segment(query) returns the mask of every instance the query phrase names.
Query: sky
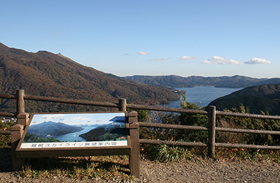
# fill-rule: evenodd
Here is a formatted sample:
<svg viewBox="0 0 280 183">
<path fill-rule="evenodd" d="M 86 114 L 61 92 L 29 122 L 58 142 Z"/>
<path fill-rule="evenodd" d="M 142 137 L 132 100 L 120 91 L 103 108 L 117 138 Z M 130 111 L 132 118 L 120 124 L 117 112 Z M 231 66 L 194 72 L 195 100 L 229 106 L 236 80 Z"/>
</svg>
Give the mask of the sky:
<svg viewBox="0 0 280 183">
<path fill-rule="evenodd" d="M 120 76 L 145 75 L 176 75 L 185 77 L 194 75 L 207 77 L 240 75 L 257 78 L 269 78 L 280 77 L 280 0 L 274 0 L 151 0 L 61 0 L 57 1 L 51 0 L 30 0 L 26 1 L 18 0 L 0 0 L 0 42 L 9 47 L 21 49 L 31 52 L 36 52 L 43 50 L 57 54 L 60 53 L 83 65 L 108 73 Z"/>
</svg>

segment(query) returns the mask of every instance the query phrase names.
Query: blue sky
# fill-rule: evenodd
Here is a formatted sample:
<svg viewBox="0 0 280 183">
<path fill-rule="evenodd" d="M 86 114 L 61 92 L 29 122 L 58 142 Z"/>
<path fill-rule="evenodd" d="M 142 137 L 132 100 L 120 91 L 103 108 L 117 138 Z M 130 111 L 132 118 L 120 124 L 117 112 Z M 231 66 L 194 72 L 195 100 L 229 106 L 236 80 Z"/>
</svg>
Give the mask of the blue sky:
<svg viewBox="0 0 280 183">
<path fill-rule="evenodd" d="M 123 0 L 61 0 L 57 1 L 35 0 L 22 1 L 8 0 L 0 0 L 0 9 L 1 24 L 0 33 L 0 42 L 10 47 L 22 49 L 31 52 L 36 52 L 40 50 L 44 50 L 54 53 L 60 53 L 85 66 L 91 67 L 106 73 L 110 73 L 120 76 L 142 75 L 217 76 L 226 76 L 241 75 L 259 78 L 267 78 L 280 77 L 280 1 L 248 0 L 222 0 L 218 1 L 212 0 L 135 0 L 131 1 Z"/>
</svg>

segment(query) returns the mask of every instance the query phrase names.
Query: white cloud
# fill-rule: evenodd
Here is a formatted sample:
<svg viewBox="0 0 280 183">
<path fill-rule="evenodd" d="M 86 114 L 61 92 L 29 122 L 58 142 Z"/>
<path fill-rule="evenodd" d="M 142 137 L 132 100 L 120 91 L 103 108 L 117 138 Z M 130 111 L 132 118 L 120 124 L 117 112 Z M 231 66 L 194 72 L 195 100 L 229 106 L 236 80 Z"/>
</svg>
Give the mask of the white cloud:
<svg viewBox="0 0 280 183">
<path fill-rule="evenodd" d="M 167 60 L 171 60 L 172 58 L 171 57 L 165 58 L 160 57 L 153 59 L 149 59 L 152 61 L 156 61 Z"/>
<path fill-rule="evenodd" d="M 78 120 L 82 118 L 80 115 L 79 117 L 75 117 L 70 119 L 71 120 Z"/>
<path fill-rule="evenodd" d="M 207 59 L 209 60 L 205 60 L 200 63 L 209 64 L 214 64 L 210 61 L 212 60 Z"/>
<path fill-rule="evenodd" d="M 155 59 L 149 59 L 153 61 L 160 60 L 166 60 L 163 58 L 159 57 Z"/>
<path fill-rule="evenodd" d="M 62 114 L 45 114 L 47 115 L 43 115 L 42 118 L 43 119 L 46 121 L 51 121 L 56 118 L 63 118 L 64 115 Z"/>
<path fill-rule="evenodd" d="M 228 64 L 237 65 L 243 65 L 243 63 L 232 59 L 231 59 L 227 61 Z"/>
<path fill-rule="evenodd" d="M 256 58 L 253 58 L 249 61 L 245 62 L 245 64 L 271 64 L 271 62 L 265 59 L 258 58 L 254 57 Z"/>
<path fill-rule="evenodd" d="M 76 117 L 69 119 L 72 121 L 78 121 L 76 120 L 83 121 L 87 121 L 91 119 L 87 118 L 84 118 L 86 117 L 78 116 L 80 117 Z"/>
<path fill-rule="evenodd" d="M 217 61 L 216 60 L 217 64 L 226 65 L 242 65 L 244 64 L 238 61 L 236 61 L 232 59 L 228 60 L 221 60 Z"/>
<path fill-rule="evenodd" d="M 147 52 L 139 51 L 138 50 L 138 54 L 143 55 L 148 55 L 148 53 Z"/>
<path fill-rule="evenodd" d="M 187 60 L 193 60 L 198 58 L 195 56 L 190 57 L 188 56 L 184 56 L 180 57 L 180 59 Z"/>
<path fill-rule="evenodd" d="M 213 64 L 228 65 L 242 65 L 244 64 L 240 62 L 232 59 L 229 59 L 229 60 L 223 57 L 217 56 L 212 56 L 214 57 L 209 57 L 211 58 L 204 61 L 200 62 L 206 64 Z"/>
<path fill-rule="evenodd" d="M 218 56 L 212 56 L 214 57 L 209 57 L 214 61 L 225 61 L 226 59 L 226 58 Z"/>
</svg>

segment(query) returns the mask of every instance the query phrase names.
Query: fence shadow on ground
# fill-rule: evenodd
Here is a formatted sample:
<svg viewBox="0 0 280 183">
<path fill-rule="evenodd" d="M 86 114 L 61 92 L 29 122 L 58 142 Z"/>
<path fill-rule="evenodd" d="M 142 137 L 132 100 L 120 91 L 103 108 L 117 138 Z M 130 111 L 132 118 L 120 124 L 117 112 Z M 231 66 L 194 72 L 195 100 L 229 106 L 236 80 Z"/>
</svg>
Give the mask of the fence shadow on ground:
<svg viewBox="0 0 280 183">
<path fill-rule="evenodd" d="M 12 163 L 11 148 L 0 148 L 0 155 L 1 159 L 0 164 L 0 172 L 8 172 L 12 171 Z"/>
</svg>

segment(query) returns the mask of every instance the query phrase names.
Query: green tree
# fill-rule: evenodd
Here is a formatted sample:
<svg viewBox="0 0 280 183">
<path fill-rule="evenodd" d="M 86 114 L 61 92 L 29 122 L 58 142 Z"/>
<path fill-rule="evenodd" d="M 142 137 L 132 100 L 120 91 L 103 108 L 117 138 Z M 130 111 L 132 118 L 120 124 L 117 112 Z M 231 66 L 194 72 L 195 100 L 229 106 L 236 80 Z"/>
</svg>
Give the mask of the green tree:
<svg viewBox="0 0 280 183">
<path fill-rule="evenodd" d="M 262 119 L 252 118 L 238 117 L 222 116 L 218 116 L 217 119 L 217 125 L 221 127 L 234 128 L 246 129 L 261 130 L 266 130 L 279 131 L 280 129 L 280 120 Z M 243 133 L 218 132 L 217 135 L 217 141 L 226 143 L 227 142 L 233 143 L 232 142 L 245 144 L 272 145 L 278 145 L 280 140 L 278 135 L 253 134 Z M 245 113 L 249 113 L 250 109 L 242 104 L 241 104 L 239 108 L 233 108 L 230 110 L 225 109 L 224 111 L 229 112 Z M 263 115 L 269 115 L 269 113 L 264 113 L 262 110 L 261 113 Z"/>
<path fill-rule="evenodd" d="M 144 110 L 136 109 L 138 110 L 134 110 L 138 113 L 138 121 L 141 122 L 148 122 L 149 118 L 149 115 L 150 111 L 148 110 Z"/>
<path fill-rule="evenodd" d="M 206 115 L 196 114 L 181 113 L 179 117 L 179 122 L 181 125 L 200 126 L 207 127 L 208 125 L 208 118 Z M 183 130 L 178 130 L 177 140 L 191 141 L 202 142 L 206 142 L 208 137 L 208 135 L 207 131 L 203 131 Z M 201 108 L 195 103 L 191 103 L 186 100 L 186 97 L 183 93 L 182 98 L 182 100 L 180 104 L 181 104 L 181 108 L 186 109 L 192 109 L 201 110 Z"/>
</svg>

